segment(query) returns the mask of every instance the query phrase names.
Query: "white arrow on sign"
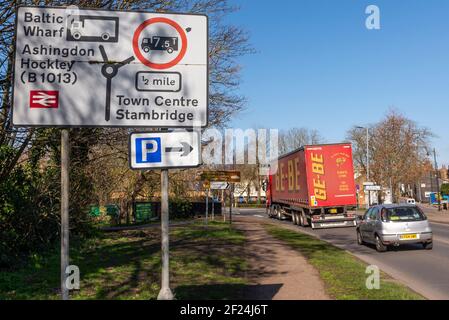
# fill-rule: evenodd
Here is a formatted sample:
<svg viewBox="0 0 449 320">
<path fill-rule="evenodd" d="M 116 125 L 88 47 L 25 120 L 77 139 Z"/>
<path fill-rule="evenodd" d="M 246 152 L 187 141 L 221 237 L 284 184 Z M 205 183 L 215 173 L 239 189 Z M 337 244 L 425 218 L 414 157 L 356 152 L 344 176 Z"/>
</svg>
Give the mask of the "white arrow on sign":
<svg viewBox="0 0 449 320">
<path fill-rule="evenodd" d="M 199 133 L 195 131 L 191 132 L 169 132 L 131 133 L 129 143 L 129 155 L 130 167 L 133 169 L 149 169 L 198 167 L 201 163 L 201 159 L 200 155 L 201 147 Z"/>
</svg>

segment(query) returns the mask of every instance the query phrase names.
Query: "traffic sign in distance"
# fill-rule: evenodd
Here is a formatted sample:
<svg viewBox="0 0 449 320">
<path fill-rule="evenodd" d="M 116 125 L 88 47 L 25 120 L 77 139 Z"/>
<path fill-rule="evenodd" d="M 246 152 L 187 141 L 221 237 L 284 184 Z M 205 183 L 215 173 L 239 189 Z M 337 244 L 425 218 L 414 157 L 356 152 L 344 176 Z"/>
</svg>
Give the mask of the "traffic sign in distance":
<svg viewBox="0 0 449 320">
<path fill-rule="evenodd" d="M 195 132 L 162 132 L 140 133 L 133 133 L 130 135 L 129 146 L 130 167 L 133 169 L 146 169 L 177 168 L 196 167 L 201 164 L 201 156 L 200 158 L 201 147 L 199 133 Z"/>
<path fill-rule="evenodd" d="M 241 180 L 240 175 L 240 171 L 204 171 L 198 176 L 199 180 L 203 181 L 207 181 L 214 182 L 212 181 L 221 182 L 229 182 L 233 183 L 242 181 Z"/>
<path fill-rule="evenodd" d="M 215 190 L 225 190 L 229 188 L 229 183 L 227 182 L 211 182 L 210 185 L 210 189 Z"/>
<path fill-rule="evenodd" d="M 14 73 L 13 124 L 20 126 L 37 126 L 140 127 L 180 127 L 207 126 L 208 92 L 208 20 L 206 15 L 152 13 L 81 9 L 75 11 L 64 8 L 36 7 L 20 6 L 17 12 L 17 20 Z"/>
<path fill-rule="evenodd" d="M 382 190 L 381 186 L 375 185 L 365 185 L 364 188 L 365 191 L 380 191 Z"/>
</svg>

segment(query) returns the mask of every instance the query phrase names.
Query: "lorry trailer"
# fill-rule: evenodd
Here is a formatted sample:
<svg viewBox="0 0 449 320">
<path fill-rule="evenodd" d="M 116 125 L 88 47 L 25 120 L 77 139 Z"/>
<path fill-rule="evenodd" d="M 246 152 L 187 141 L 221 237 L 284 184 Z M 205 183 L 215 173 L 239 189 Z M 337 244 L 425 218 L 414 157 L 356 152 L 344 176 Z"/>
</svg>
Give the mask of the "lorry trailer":
<svg viewBox="0 0 449 320">
<path fill-rule="evenodd" d="M 354 175 L 354 170 L 352 152 L 352 147 L 350 143 L 339 143 L 341 144 L 312 145 L 306 146 L 280 157 L 277 162 L 271 163 L 267 186 L 267 212 L 270 218 L 286 219 L 290 218 L 294 224 L 306 227 L 319 228 L 346 227 L 357 226 L 357 215 L 348 211 L 355 209 L 357 205 L 357 196 Z"/>
</svg>

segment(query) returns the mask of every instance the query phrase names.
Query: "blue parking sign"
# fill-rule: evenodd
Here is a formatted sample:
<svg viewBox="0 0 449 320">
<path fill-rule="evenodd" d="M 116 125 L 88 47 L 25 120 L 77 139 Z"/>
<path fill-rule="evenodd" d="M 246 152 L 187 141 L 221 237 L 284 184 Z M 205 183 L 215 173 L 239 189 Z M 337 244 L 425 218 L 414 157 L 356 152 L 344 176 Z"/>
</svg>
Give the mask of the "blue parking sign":
<svg viewBox="0 0 449 320">
<path fill-rule="evenodd" d="M 153 137 L 151 138 L 136 138 L 135 141 L 136 159 L 136 163 L 158 163 L 162 161 L 161 138 L 157 137 Z"/>
</svg>

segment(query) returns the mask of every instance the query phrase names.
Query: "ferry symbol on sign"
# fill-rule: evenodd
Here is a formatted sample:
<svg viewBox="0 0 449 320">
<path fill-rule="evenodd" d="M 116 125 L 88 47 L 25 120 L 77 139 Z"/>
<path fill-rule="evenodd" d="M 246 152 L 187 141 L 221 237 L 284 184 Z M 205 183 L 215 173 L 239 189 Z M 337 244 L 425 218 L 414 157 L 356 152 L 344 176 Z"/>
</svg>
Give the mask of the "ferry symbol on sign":
<svg viewBox="0 0 449 320">
<path fill-rule="evenodd" d="M 58 108 L 59 104 L 59 91 L 47 90 L 30 90 L 30 94 L 29 99 L 30 108 Z"/>
</svg>

